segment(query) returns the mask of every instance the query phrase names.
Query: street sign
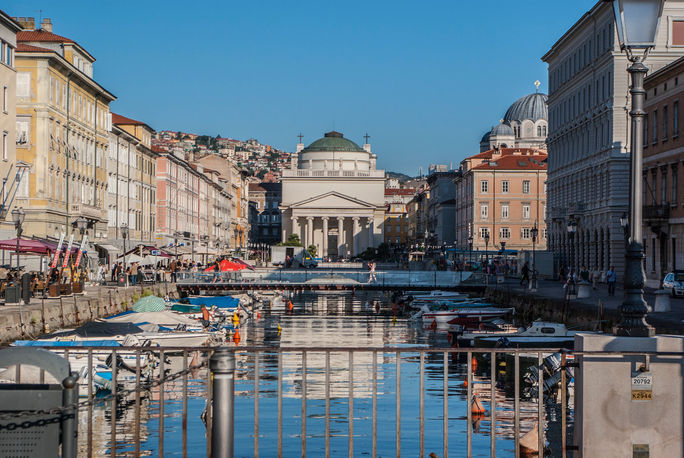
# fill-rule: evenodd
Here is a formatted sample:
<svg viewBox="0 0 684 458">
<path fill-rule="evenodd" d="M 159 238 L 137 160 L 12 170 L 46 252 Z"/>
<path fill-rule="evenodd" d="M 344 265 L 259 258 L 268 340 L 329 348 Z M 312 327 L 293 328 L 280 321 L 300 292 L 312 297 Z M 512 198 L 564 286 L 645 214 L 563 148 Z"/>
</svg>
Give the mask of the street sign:
<svg viewBox="0 0 684 458">
<path fill-rule="evenodd" d="M 151 255 L 155 256 L 159 256 L 161 255 L 161 251 L 159 250 L 151 250 Z"/>
<path fill-rule="evenodd" d="M 650 372 L 638 372 L 632 376 L 631 380 L 632 396 L 632 400 L 641 401 L 645 401 L 652 400 L 652 389 L 653 377 Z"/>
</svg>

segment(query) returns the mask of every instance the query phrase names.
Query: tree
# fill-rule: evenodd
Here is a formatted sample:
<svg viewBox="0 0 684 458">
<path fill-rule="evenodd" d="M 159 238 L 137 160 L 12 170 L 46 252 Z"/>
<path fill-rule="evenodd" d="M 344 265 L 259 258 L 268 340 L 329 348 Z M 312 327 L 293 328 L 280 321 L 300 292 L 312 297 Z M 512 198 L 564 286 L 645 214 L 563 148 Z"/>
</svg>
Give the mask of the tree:
<svg viewBox="0 0 684 458">
<path fill-rule="evenodd" d="M 317 246 L 312 244 L 308 246 L 307 250 L 313 258 L 316 258 L 317 256 Z"/>
<path fill-rule="evenodd" d="M 287 241 L 279 243 L 280 246 L 293 246 L 299 247 L 303 246 L 298 235 L 296 234 L 290 234 L 287 240 Z"/>
</svg>

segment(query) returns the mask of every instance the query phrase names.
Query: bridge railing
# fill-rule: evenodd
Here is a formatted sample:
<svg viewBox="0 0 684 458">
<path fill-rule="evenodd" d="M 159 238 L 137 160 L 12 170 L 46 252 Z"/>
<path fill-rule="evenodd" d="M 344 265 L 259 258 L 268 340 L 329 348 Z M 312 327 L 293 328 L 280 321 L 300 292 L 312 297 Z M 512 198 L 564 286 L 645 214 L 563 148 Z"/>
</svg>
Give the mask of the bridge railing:
<svg viewBox="0 0 684 458">
<path fill-rule="evenodd" d="M 368 284 L 397 287 L 450 287 L 464 283 L 482 282 L 473 272 L 446 271 L 437 271 L 393 270 L 372 272 L 357 270 L 345 270 L 323 269 L 301 270 L 279 269 L 267 271 L 250 271 L 215 273 L 185 272 L 177 274 L 177 282 L 180 284 L 209 286 L 213 284 L 235 283 L 246 284 L 281 285 L 293 284 L 310 285 L 322 284 L 334 286 L 339 285 L 359 285 Z"/>
</svg>

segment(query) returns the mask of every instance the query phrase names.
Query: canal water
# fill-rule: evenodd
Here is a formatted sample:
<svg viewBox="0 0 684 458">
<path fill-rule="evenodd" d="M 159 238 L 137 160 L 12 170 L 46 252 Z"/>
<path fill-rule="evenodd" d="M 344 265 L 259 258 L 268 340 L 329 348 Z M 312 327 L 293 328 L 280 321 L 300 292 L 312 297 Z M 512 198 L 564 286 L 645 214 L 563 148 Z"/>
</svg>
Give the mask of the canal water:
<svg viewBox="0 0 684 458">
<path fill-rule="evenodd" d="M 381 293 L 306 293 L 292 295 L 293 310 L 279 298 L 274 299 L 271 307 L 263 307 L 259 320 L 250 320 L 240 328 L 241 339 L 238 346 L 327 347 L 449 347 L 446 335 L 390 315 L 389 297 Z M 191 375 L 187 405 L 187 430 L 182 427 L 182 384 L 180 380 L 168 384 L 164 391 L 164 456 L 206 456 L 206 430 L 201 418 L 206 402 L 207 370 L 200 370 Z M 140 410 L 140 443 L 136 444 L 134 430 L 135 410 L 131 399 L 121 400 L 117 408 L 115 453 L 120 456 L 134 456 L 137 446 L 142 456 L 159 456 L 159 392 L 154 392 L 142 399 Z M 285 353 L 282 357 L 283 456 L 302 456 L 302 354 L 298 351 Z M 373 353 L 353 353 L 353 444 L 355 456 L 369 456 L 372 448 L 372 421 Z M 377 456 L 396 455 L 395 436 L 397 369 L 397 353 L 393 352 L 377 354 Z M 306 386 L 306 451 L 308 456 L 323 456 L 325 449 L 325 353 L 307 352 Z M 331 456 L 348 456 L 349 356 L 347 352 L 332 352 L 330 356 L 330 444 Z M 235 388 L 235 457 L 254 457 L 254 354 L 238 354 Z M 277 400 L 278 358 L 276 353 L 261 353 L 259 360 L 259 454 L 266 457 L 277 456 Z M 401 451 L 404 456 L 419 456 L 419 353 L 401 353 Z M 443 434 L 443 353 L 425 355 L 424 383 L 425 397 L 425 456 L 432 452 L 442 458 Z M 466 404 L 466 361 L 449 357 L 448 378 L 448 434 L 449 456 L 465 456 L 467 419 Z M 514 456 L 512 392 L 501 385 L 497 389 L 496 456 Z M 485 370 L 474 376 L 474 392 L 479 394 L 487 409 L 486 415 L 474 417 L 472 442 L 473 456 L 490 456 L 489 377 Z M 94 408 L 93 455 L 110 455 L 112 451 L 111 432 L 113 417 L 110 403 Z M 535 419 L 536 399 L 521 401 L 521 432 L 531 429 Z M 87 413 L 81 412 L 80 450 L 85 448 Z M 380 303 L 379 314 L 373 301 Z"/>
</svg>

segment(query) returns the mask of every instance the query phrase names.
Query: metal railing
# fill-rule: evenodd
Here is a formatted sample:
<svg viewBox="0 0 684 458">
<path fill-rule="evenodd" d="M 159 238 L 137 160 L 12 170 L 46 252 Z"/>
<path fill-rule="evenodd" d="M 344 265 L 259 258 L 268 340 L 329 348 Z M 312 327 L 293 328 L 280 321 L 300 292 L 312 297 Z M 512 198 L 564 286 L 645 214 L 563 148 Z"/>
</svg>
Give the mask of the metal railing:
<svg viewBox="0 0 684 458">
<path fill-rule="evenodd" d="M 475 443 L 480 456 L 487 447 L 475 425 L 489 422 L 489 454 L 494 457 L 502 439 L 514 447 L 516 457 L 520 456 L 522 433 L 534 432 L 533 420 L 538 423 L 537 449 L 545 450 L 547 425 L 551 423 L 547 410 L 553 405 L 560 407 L 560 442 L 550 444 L 555 456 L 565 457 L 573 422 L 568 397 L 572 389 L 567 372 L 572 354 L 541 350 L 474 349 L 409 347 L 358 348 L 348 347 L 225 347 L 213 348 L 177 347 L 155 348 L 125 347 L 82 347 L 59 350 L 71 362 L 82 360 L 81 374 L 93 374 L 98 361 L 110 355 L 113 362 L 123 357 L 128 363 L 113 364 L 108 395 L 98 393 L 92 375 L 80 380 L 86 396 L 78 405 L 82 413 L 79 449 L 83 456 L 123 454 L 137 456 L 151 451 L 160 457 L 168 447 L 178 447 L 183 456 L 197 455 L 197 429 L 205 431 L 195 401 L 205 399 L 206 456 L 231 456 L 237 448 L 240 455 L 259 456 L 261 448 L 270 457 L 300 447 L 302 456 L 307 454 L 331 456 L 344 439 L 349 456 L 353 456 L 356 445 L 370 452 L 371 456 L 406 453 L 423 457 L 441 445 L 441 456 L 473 456 Z M 108 410 L 110 422 L 96 421 L 96 410 Z M 430 406 L 441 403 L 441 408 L 426 412 L 426 392 L 430 397 Z M 406 438 L 406 431 L 418 431 L 418 444 Z M 22 382 L 22 367 L 16 366 L 16 382 Z M 170 428 L 180 428 L 180 435 L 165 435 Z M 394 435 L 393 447 L 380 438 Z M 418 400 L 412 386 L 418 377 Z M 189 399 L 193 402 L 194 415 L 189 415 Z M 299 432 L 292 424 L 299 415 Z M 0 412 L 0 420 L 7 420 L 7 412 Z M 488 412 L 482 411 L 483 402 L 488 405 Z M 346 418 L 342 412 L 347 401 Z M 441 432 L 434 426 L 441 422 Z M 41 384 L 46 375 L 40 372 Z"/>
</svg>

